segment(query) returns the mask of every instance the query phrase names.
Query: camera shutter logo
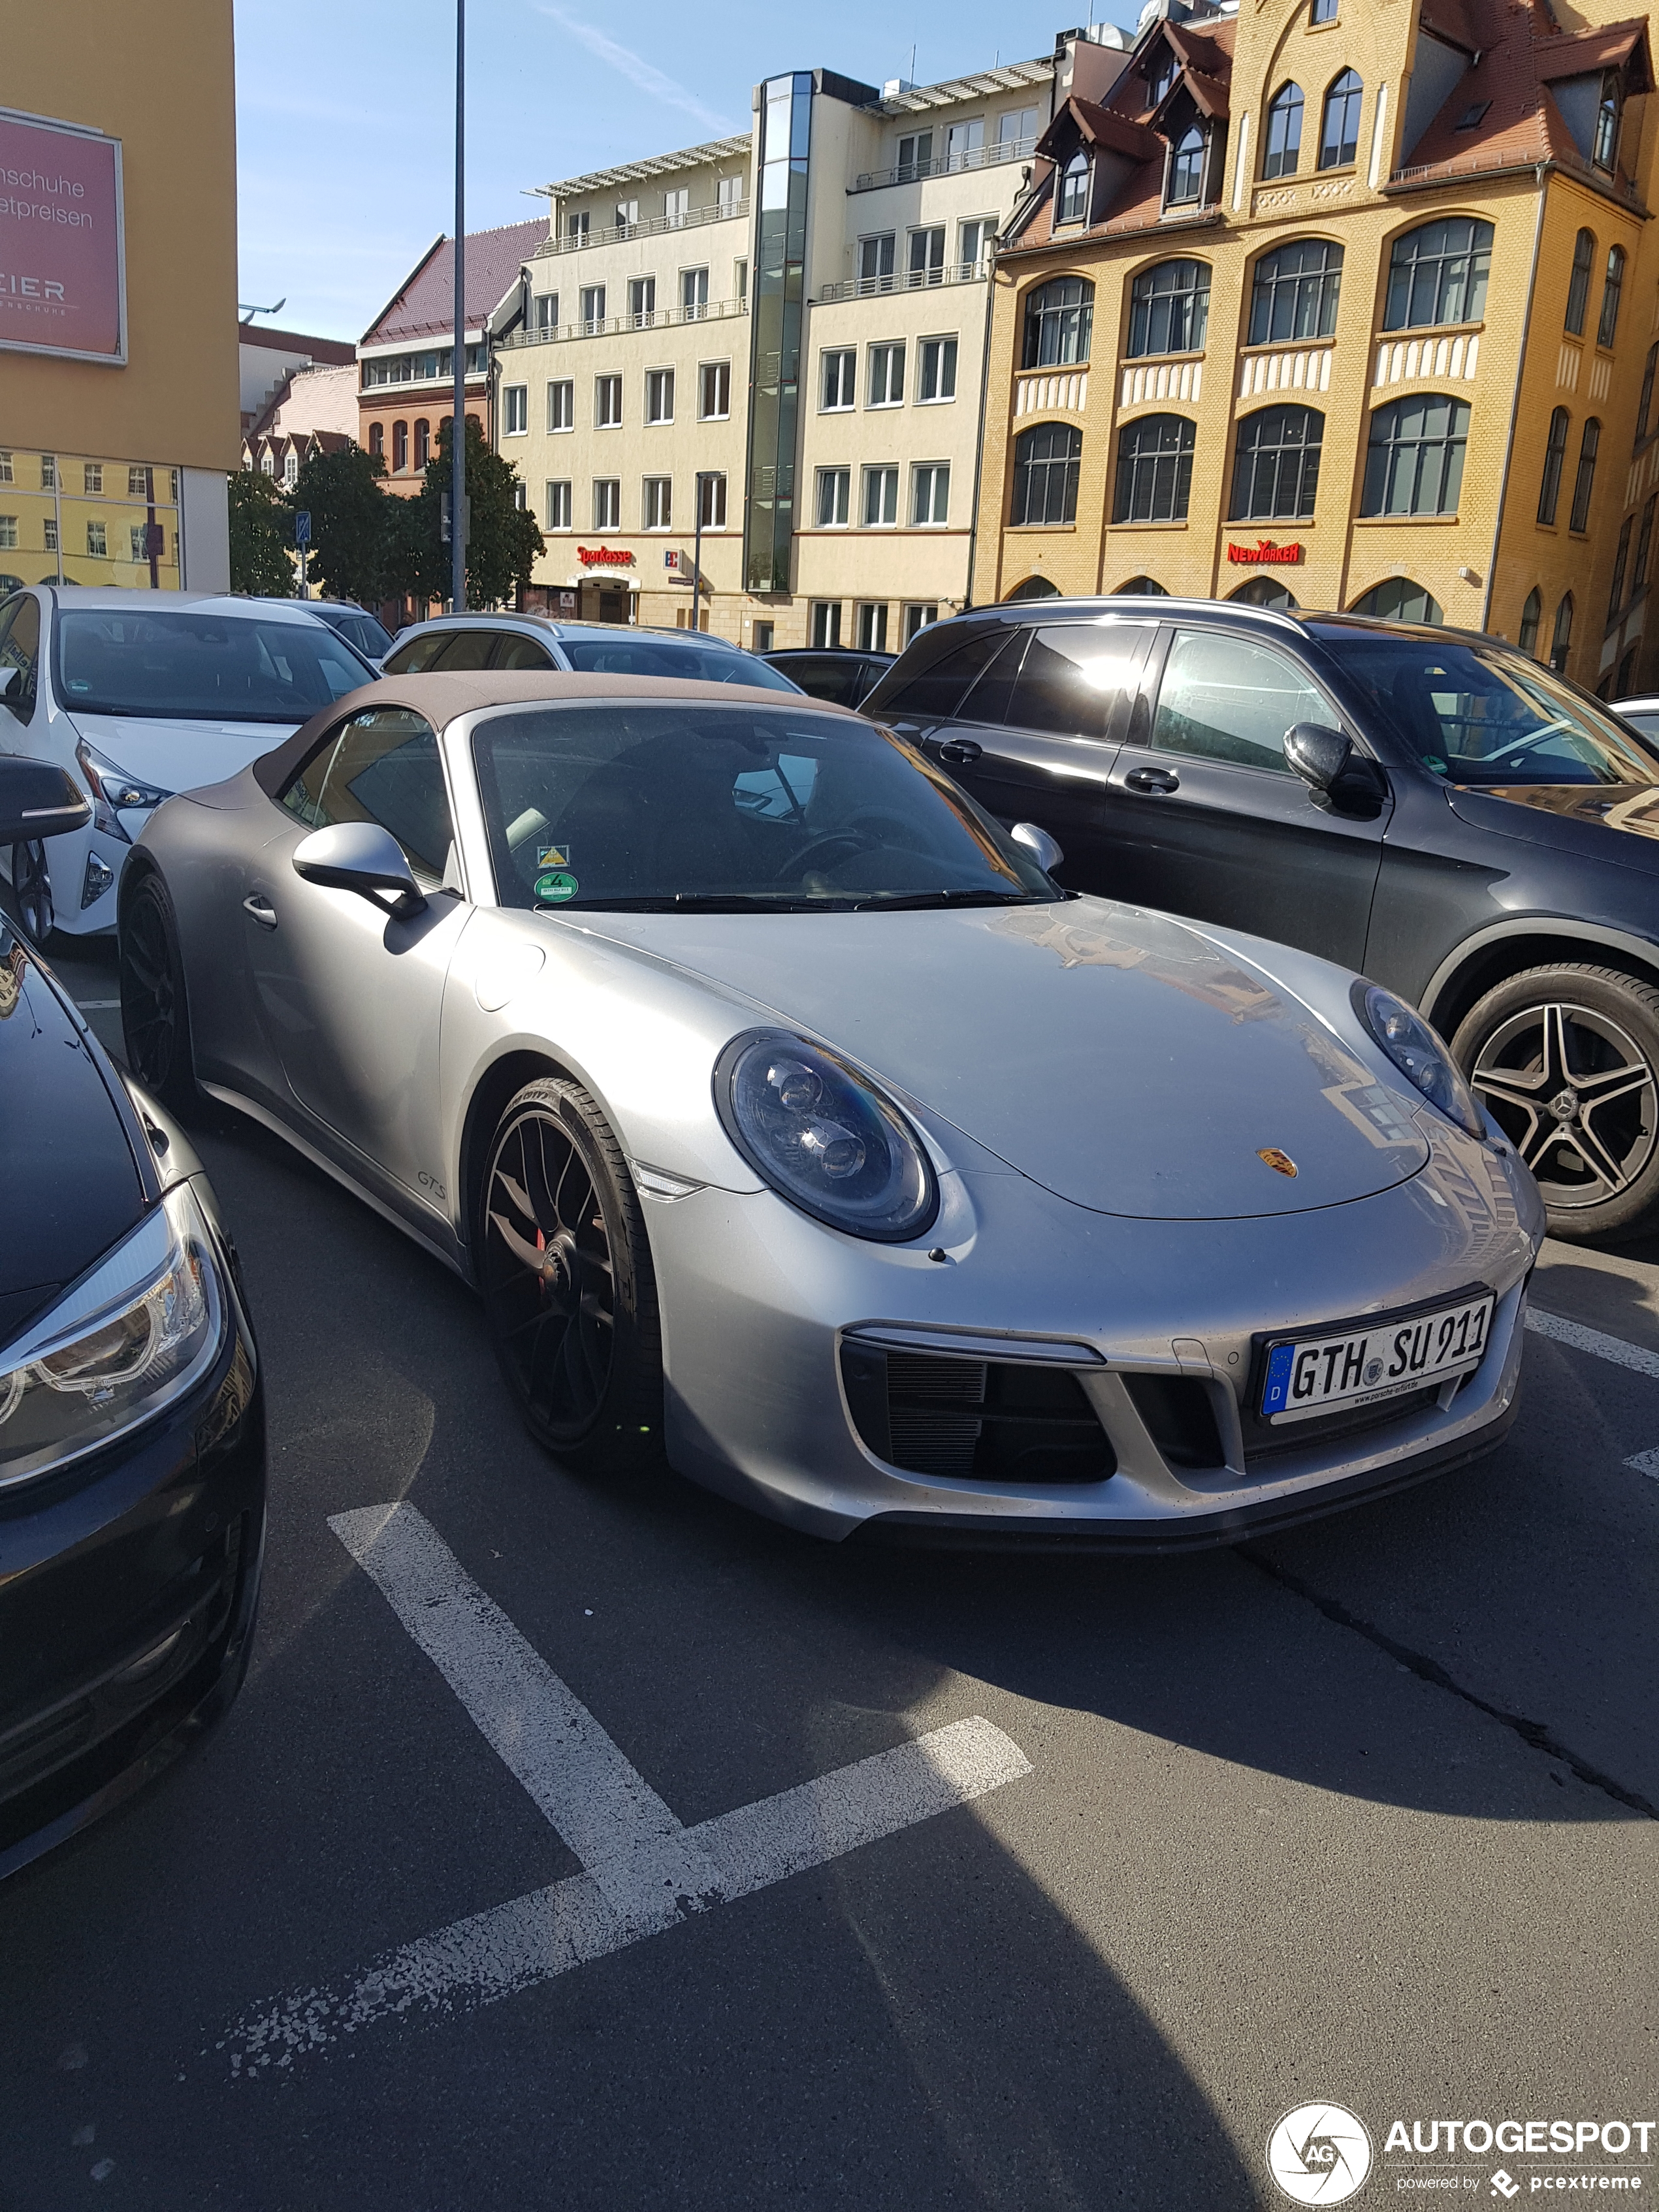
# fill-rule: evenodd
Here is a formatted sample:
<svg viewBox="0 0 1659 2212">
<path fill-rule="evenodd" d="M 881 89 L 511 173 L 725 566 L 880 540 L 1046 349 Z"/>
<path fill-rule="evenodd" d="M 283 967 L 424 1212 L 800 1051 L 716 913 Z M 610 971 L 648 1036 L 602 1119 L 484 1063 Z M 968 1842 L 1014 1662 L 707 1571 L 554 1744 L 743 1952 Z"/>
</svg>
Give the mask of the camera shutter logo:
<svg viewBox="0 0 1659 2212">
<path fill-rule="evenodd" d="M 1347 2109 L 1326 2101 L 1301 2106 L 1281 2118 L 1267 2142 L 1267 2160 L 1273 2179 L 1284 2196 L 1302 2205 L 1338 2205 L 1352 2197 L 1365 2183 L 1372 2162 L 1372 2146 L 1364 2125 Z"/>
</svg>

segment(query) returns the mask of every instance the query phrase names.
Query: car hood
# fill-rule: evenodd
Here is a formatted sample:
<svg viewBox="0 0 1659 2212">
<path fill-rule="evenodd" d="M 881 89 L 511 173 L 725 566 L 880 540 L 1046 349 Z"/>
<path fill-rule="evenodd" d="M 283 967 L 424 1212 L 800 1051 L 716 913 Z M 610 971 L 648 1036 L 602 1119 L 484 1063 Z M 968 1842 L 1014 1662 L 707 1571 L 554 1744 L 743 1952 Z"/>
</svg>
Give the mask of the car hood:
<svg viewBox="0 0 1659 2212">
<path fill-rule="evenodd" d="M 0 1237 L 0 1346 L 12 1340 L 25 1323 L 138 1222 L 147 1199 L 122 1120 L 95 1060 L 56 991 L 26 946 L 0 922 L 0 1099 L 4 1101 L 6 1188 L 4 1234 Z"/>
<path fill-rule="evenodd" d="M 301 726 L 300 722 L 219 721 L 105 715 L 71 710 L 70 718 L 76 730 L 94 750 L 136 778 L 172 793 L 224 781 L 282 743 Z"/>
<path fill-rule="evenodd" d="M 1516 787 L 1451 787 L 1448 794 L 1454 812 L 1473 826 L 1605 863 L 1610 862 L 1659 875 L 1659 787 L 1601 784 Z"/>
<path fill-rule="evenodd" d="M 1423 1101 L 1382 1081 L 1298 997 L 1234 947 L 1169 916 L 1085 897 L 1006 910 L 757 916 L 571 915 L 569 920 L 746 998 L 761 1015 L 834 1044 L 899 1092 L 1063 1198 L 1099 1212 L 1170 1219 L 1242 1218 L 1297 1212 L 1363 1198 L 1411 1177 L 1426 1164 L 1430 1151 L 1411 1118 Z M 1293 1179 L 1264 1163 L 1261 1152 L 1276 1149 L 1297 1166 Z"/>
</svg>

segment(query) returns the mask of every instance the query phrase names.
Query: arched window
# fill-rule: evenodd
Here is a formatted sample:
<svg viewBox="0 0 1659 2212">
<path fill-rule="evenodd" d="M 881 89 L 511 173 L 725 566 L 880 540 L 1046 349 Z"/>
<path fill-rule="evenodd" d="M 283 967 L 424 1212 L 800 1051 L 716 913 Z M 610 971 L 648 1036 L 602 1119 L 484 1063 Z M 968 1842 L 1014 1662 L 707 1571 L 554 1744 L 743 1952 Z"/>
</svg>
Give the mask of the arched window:
<svg viewBox="0 0 1659 2212">
<path fill-rule="evenodd" d="M 1573 595 L 1568 592 L 1559 604 L 1554 622 L 1549 661 L 1550 666 L 1558 672 L 1565 672 L 1570 647 L 1574 613 Z"/>
<path fill-rule="evenodd" d="M 1031 291 L 1025 303 L 1022 366 L 1026 368 L 1082 363 L 1089 359 L 1091 332 L 1093 285 L 1086 280 L 1073 276 L 1054 279 Z"/>
<path fill-rule="evenodd" d="M 1252 293 L 1248 343 L 1256 344 L 1331 336 L 1335 330 L 1344 248 L 1319 240 L 1294 241 L 1264 256 L 1256 263 Z"/>
<path fill-rule="evenodd" d="M 1413 395 L 1376 410 L 1372 415 L 1360 512 L 1362 515 L 1453 514 L 1457 510 L 1470 414 L 1469 403 L 1439 395 Z"/>
<path fill-rule="evenodd" d="M 1613 345 L 1619 318 L 1626 258 L 1624 249 L 1615 245 L 1609 249 L 1596 339 L 1598 346 L 1609 349 Z"/>
<path fill-rule="evenodd" d="M 1570 531 L 1582 532 L 1587 530 L 1593 489 L 1601 426 L 1597 418 L 1589 418 L 1584 424 L 1570 516 Z"/>
<path fill-rule="evenodd" d="M 1090 167 L 1089 156 L 1079 149 L 1066 163 L 1060 181 L 1057 220 L 1060 224 L 1083 221 L 1087 212 Z"/>
<path fill-rule="evenodd" d="M 1484 316 L 1494 227 L 1489 222 L 1467 217 L 1449 217 L 1423 225 L 1396 240 L 1391 253 L 1383 328 L 1390 331 L 1478 321 Z"/>
<path fill-rule="evenodd" d="M 1538 523 L 1552 526 L 1555 521 L 1570 421 L 1567 410 L 1558 406 L 1551 416 L 1537 515 Z"/>
<path fill-rule="evenodd" d="M 263 454 L 260 462 L 260 471 L 270 477 L 275 477 L 275 455 L 268 447 Z"/>
<path fill-rule="evenodd" d="M 1623 520 L 1616 545 L 1615 557 L 1610 588 L 1607 619 L 1610 623 L 1617 614 L 1622 604 L 1635 516 L 1628 514 Z"/>
<path fill-rule="evenodd" d="M 1589 229 L 1581 229 L 1577 235 L 1565 323 L 1565 329 L 1570 334 L 1581 335 L 1583 330 L 1595 249 L 1595 238 Z"/>
<path fill-rule="evenodd" d="M 416 421 L 414 427 L 414 465 L 416 470 L 424 470 L 430 458 L 430 432 L 428 422 L 423 418 Z"/>
<path fill-rule="evenodd" d="M 1298 164 L 1304 102 L 1301 88 L 1293 82 L 1287 82 L 1276 93 L 1268 105 L 1264 142 L 1262 174 L 1267 180 L 1295 173 Z"/>
<path fill-rule="evenodd" d="M 1524 604 L 1521 619 L 1518 641 L 1520 650 L 1529 655 L 1534 655 L 1542 613 L 1542 601 L 1540 591 L 1534 586 Z"/>
<path fill-rule="evenodd" d="M 1009 603 L 1036 600 L 1059 596 L 1059 587 L 1047 578 L 1035 574 L 1025 579 L 1006 595 L 1006 601 Z"/>
<path fill-rule="evenodd" d="M 385 435 L 383 423 L 375 421 L 369 428 L 368 450 L 372 456 L 383 457 L 385 450 Z"/>
<path fill-rule="evenodd" d="M 1314 512 L 1324 424 L 1322 414 L 1295 404 L 1268 407 L 1243 418 L 1238 425 L 1230 520 L 1310 519 Z"/>
<path fill-rule="evenodd" d="M 1206 134 L 1199 125 L 1191 125 L 1175 144 L 1171 156 L 1166 204 L 1174 205 L 1197 203 L 1202 197 Z"/>
<path fill-rule="evenodd" d="M 1170 596 L 1167 589 L 1150 576 L 1143 574 L 1131 578 L 1118 587 L 1117 596 L 1139 596 L 1165 597 Z"/>
<path fill-rule="evenodd" d="M 1132 286 L 1130 329 L 1127 355 L 1131 357 L 1203 350 L 1206 340 L 1212 271 L 1206 264 L 1191 259 L 1165 261 L 1136 276 Z"/>
<path fill-rule="evenodd" d="M 392 427 L 392 468 L 394 472 L 401 472 L 406 469 L 408 463 L 408 426 L 404 422 L 396 421 Z"/>
<path fill-rule="evenodd" d="M 1175 55 L 1165 43 L 1158 46 L 1143 63 L 1141 71 L 1146 88 L 1146 107 L 1150 112 L 1160 105 L 1174 83 L 1177 67 Z"/>
<path fill-rule="evenodd" d="M 1619 71 L 1611 70 L 1603 76 L 1593 145 L 1593 165 L 1611 175 L 1615 168 L 1621 118 L 1622 87 Z"/>
<path fill-rule="evenodd" d="M 1395 576 L 1374 586 L 1354 603 L 1352 612 L 1384 619 L 1439 625 L 1444 622 L 1442 607 L 1425 589 L 1404 576 Z"/>
<path fill-rule="evenodd" d="M 1194 432 L 1191 421 L 1170 414 L 1144 417 L 1127 426 L 1120 434 L 1113 516 L 1115 523 L 1185 520 L 1188 511 Z"/>
<path fill-rule="evenodd" d="M 1082 438 L 1079 430 L 1069 425 L 1042 424 L 1024 433 L 1016 441 L 1011 520 L 1015 526 L 1072 523 L 1075 520 Z"/>
<path fill-rule="evenodd" d="M 1296 611 L 1300 604 L 1285 585 L 1273 578 L 1265 575 L 1252 578 L 1228 596 L 1234 602 L 1255 605 L 1286 612 Z"/>
<path fill-rule="evenodd" d="M 1346 70 L 1334 82 L 1326 96 L 1317 163 L 1319 170 L 1351 165 L 1356 161 L 1363 94 L 1363 82 L 1352 70 Z"/>
</svg>

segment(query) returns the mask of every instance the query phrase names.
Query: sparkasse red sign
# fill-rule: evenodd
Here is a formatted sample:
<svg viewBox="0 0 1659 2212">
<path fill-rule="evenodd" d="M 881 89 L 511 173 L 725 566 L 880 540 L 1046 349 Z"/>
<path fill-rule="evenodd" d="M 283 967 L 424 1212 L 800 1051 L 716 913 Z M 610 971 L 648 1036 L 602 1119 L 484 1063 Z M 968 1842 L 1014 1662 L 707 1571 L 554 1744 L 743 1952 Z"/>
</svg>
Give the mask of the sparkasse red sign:
<svg viewBox="0 0 1659 2212">
<path fill-rule="evenodd" d="M 623 567 L 635 565 L 635 557 L 632 550 L 602 547 L 592 548 L 578 545 L 577 550 L 578 557 L 585 566 Z"/>
</svg>

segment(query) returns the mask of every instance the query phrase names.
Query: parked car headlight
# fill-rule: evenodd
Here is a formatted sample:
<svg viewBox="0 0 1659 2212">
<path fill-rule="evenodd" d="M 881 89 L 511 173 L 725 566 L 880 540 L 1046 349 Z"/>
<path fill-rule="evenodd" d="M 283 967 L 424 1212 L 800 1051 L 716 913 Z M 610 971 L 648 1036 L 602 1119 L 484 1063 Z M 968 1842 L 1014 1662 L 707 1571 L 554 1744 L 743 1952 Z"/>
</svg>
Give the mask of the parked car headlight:
<svg viewBox="0 0 1659 2212">
<path fill-rule="evenodd" d="M 1356 1012 L 1380 1048 L 1414 1087 L 1448 1119 L 1473 1136 L 1484 1139 L 1491 1135 L 1479 1105 L 1444 1042 L 1422 1017 L 1395 994 L 1363 979 L 1354 984 L 1352 996 Z"/>
<path fill-rule="evenodd" d="M 153 809 L 172 794 L 162 788 L 145 784 L 108 760 L 83 739 L 78 740 L 75 753 L 94 805 L 94 827 L 106 835 L 131 842 L 114 810 L 120 808 Z"/>
<path fill-rule="evenodd" d="M 228 1307 L 211 1238 L 197 1201 L 185 1183 L 171 1191 L 134 1231 L 17 1340 L 0 1352 L 0 1489 L 53 1471 L 139 1426 L 189 1390 L 211 1366 L 223 1340 Z"/>
<path fill-rule="evenodd" d="M 836 1055 L 787 1032 L 750 1032 L 728 1044 L 715 1067 L 715 1099 L 723 1122 L 740 1152 L 773 1188 L 808 1214 L 848 1233 L 877 1241 L 903 1242 L 927 1230 L 938 1210 L 937 1184 L 925 1149 L 899 1108 Z"/>
</svg>

